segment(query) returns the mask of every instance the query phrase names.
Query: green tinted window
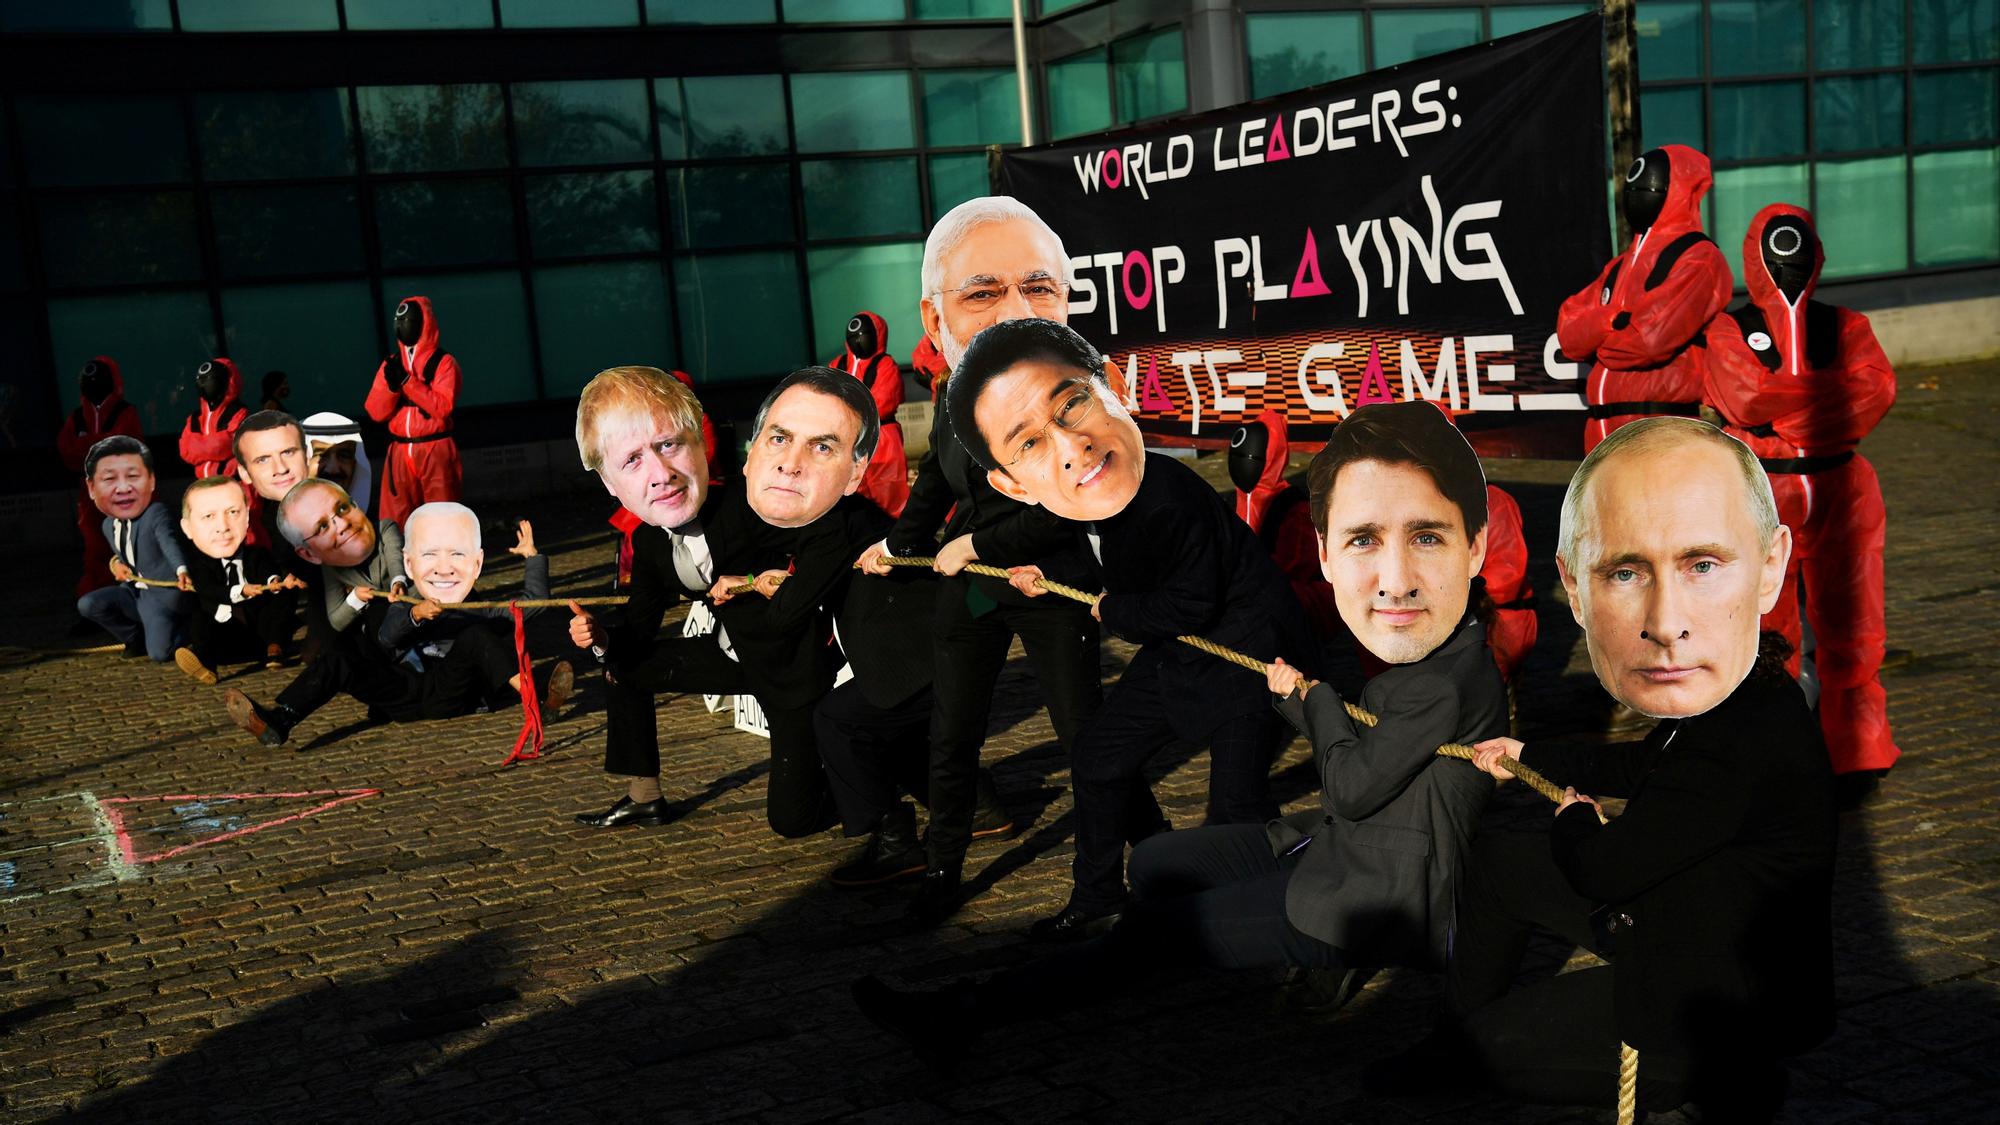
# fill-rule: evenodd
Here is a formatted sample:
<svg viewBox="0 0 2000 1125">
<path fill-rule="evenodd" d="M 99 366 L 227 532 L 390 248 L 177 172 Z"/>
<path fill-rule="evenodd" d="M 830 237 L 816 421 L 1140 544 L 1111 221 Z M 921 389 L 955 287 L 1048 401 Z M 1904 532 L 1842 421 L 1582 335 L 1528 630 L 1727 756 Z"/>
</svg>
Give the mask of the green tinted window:
<svg viewBox="0 0 2000 1125">
<path fill-rule="evenodd" d="M 524 28 L 547 27 L 591 27 L 636 25 L 639 20 L 639 0 L 499 0 L 502 26 Z"/>
<path fill-rule="evenodd" d="M 1920 154 L 1913 157 L 1916 262 L 1926 266 L 2000 260 L 2000 149 L 1978 149 Z"/>
<path fill-rule="evenodd" d="M 1913 74 L 1913 142 L 1917 144 L 1939 144 L 1995 139 L 1996 121 L 2000 121 L 2000 69 L 1982 68 L 1921 73 Z"/>
<path fill-rule="evenodd" d="M 265 370 L 284 369 L 293 392 L 289 401 L 308 413 L 329 407 L 359 418 L 358 406 L 373 370 L 381 360 L 372 301 L 366 280 L 332 282 L 231 288 L 222 290 L 222 307 L 230 354 L 243 368 L 247 386 L 254 389 Z"/>
<path fill-rule="evenodd" d="M 1702 111 L 1702 88 L 1697 86 L 1664 89 L 1648 88 L 1641 91 L 1641 116 L 1644 149 L 1652 149 L 1671 143 L 1678 143 L 1706 151 Z"/>
<path fill-rule="evenodd" d="M 1644 80 L 1690 79 L 1703 77 L 1703 32 L 1700 3 L 1695 0 L 1645 0 L 1637 6 L 1635 22 L 1639 48 L 1640 72 Z"/>
<path fill-rule="evenodd" d="M 1087 0 L 1041 0 L 1040 7 L 1043 15 L 1052 15 L 1085 2 Z"/>
<path fill-rule="evenodd" d="M 719 166 L 693 166 L 669 170 L 667 179 L 672 243 L 680 249 L 701 249 L 789 241 L 795 238 L 790 168 L 785 164 L 734 164 Z"/>
<path fill-rule="evenodd" d="M 189 192 L 46 196 L 38 202 L 42 257 L 50 285 L 61 287 L 198 280 L 202 271 L 196 237 L 194 199 Z"/>
<path fill-rule="evenodd" d="M 801 170 L 808 238 L 816 239 L 859 237 L 922 232 L 915 157 L 802 162 Z"/>
<path fill-rule="evenodd" d="M 1814 85 L 1816 146 L 1821 153 L 1899 147 L 1904 143 L 1904 94 L 1902 73 L 1820 78 Z"/>
<path fill-rule="evenodd" d="M 359 271 L 365 267 L 354 190 L 349 184 L 261 189 L 215 189 L 210 197 L 218 265 L 225 277 L 238 278 Z"/>
<path fill-rule="evenodd" d="M 1009 0 L 915 0 L 915 14 L 918 19 L 1007 19 L 1011 17 L 1011 5 Z"/>
<path fill-rule="evenodd" d="M 931 156 L 928 161 L 931 195 L 932 220 L 964 201 L 989 194 L 989 187 L 986 155 L 974 154 Z"/>
<path fill-rule="evenodd" d="M 1100 48 L 1070 56 L 1047 65 L 1048 109 L 1052 134 L 1056 139 L 1108 129 L 1112 123 L 1108 59 L 1108 51 Z"/>
<path fill-rule="evenodd" d="M 778 74 L 655 80 L 655 97 L 662 156 L 670 160 L 776 154 L 789 150 L 783 80 Z"/>
<path fill-rule="evenodd" d="M 89 358 L 102 353 L 119 361 L 127 400 L 139 411 L 145 433 L 174 433 L 182 426 L 195 394 L 191 386 L 194 369 L 214 354 L 213 316 L 207 295 L 200 291 L 166 291 L 135 294 L 51 299 L 47 308 L 55 368 L 68 376 L 62 380 L 65 402 L 73 406 L 78 392 L 74 375 Z M 156 458 L 173 464 L 172 450 L 155 450 Z"/>
<path fill-rule="evenodd" d="M 1180 29 L 1176 27 L 1119 41 L 1112 45 L 1112 64 L 1117 93 L 1117 112 L 1120 123 L 1129 123 L 1186 111 L 1188 104 L 1184 38 Z"/>
<path fill-rule="evenodd" d="M 511 261 L 515 256 L 513 209 L 506 180 L 478 178 L 384 183 L 374 187 L 374 209 L 380 241 L 383 266 L 390 269 L 476 265 Z"/>
<path fill-rule="evenodd" d="M 1712 66 L 1715 75 L 1753 75 L 1790 73 L 1804 70 L 1806 41 L 1802 0 L 1710 0 Z"/>
<path fill-rule="evenodd" d="M 645 0 L 646 20 L 654 24 L 751 24 L 776 22 L 776 0 Z"/>
<path fill-rule="evenodd" d="M 1724 161 L 1800 154 L 1805 151 L 1804 86 L 1800 81 L 1720 84 L 1713 87 L 1713 156 Z"/>
<path fill-rule="evenodd" d="M 330 31 L 338 29 L 339 23 L 334 0 L 182 0 L 178 0 L 180 27 L 185 31 Z"/>
<path fill-rule="evenodd" d="M 0 289 L 12 290 L 24 287 L 26 278 L 21 242 L 19 235 L 18 198 L 12 193 L 0 193 Z"/>
<path fill-rule="evenodd" d="M 534 272 L 534 294 L 544 375 L 544 396 L 554 398 L 574 397 L 597 372 L 613 366 L 640 365 L 669 369 L 679 366 L 673 347 L 670 316 L 661 263 L 656 259 L 542 268 Z"/>
<path fill-rule="evenodd" d="M 1787 164 L 1716 170 L 1711 196 L 1713 223 L 1709 229 L 1714 240 L 1735 267 L 1740 268 L 1739 253 L 1751 219 L 1763 207 L 1774 202 L 1786 202 L 1805 207 L 1809 201 L 1806 165 Z"/>
<path fill-rule="evenodd" d="M 123 0 L 113 3 L 51 3 L 47 0 L 0 0 L 0 29 L 11 31 L 95 32 L 142 30 L 171 30 L 173 25 L 170 0 Z"/>
<path fill-rule="evenodd" d="M 17 100 L 26 166 L 33 183 L 40 186 L 178 182 L 191 179 L 191 169 L 178 101 L 167 97 L 78 96 L 23 96 Z"/>
<path fill-rule="evenodd" d="M 797 23 L 824 22 L 901 21 L 905 16 L 903 0 L 787 0 L 783 14 L 787 21 Z"/>
<path fill-rule="evenodd" d="M 652 172 L 647 169 L 604 173 L 583 173 L 528 177 L 525 188 L 531 249 L 537 257 L 558 257 L 650 251 L 659 249 L 657 206 Z"/>
<path fill-rule="evenodd" d="M 875 311 L 889 323 L 888 343 L 891 350 L 907 352 L 922 334 L 919 307 L 921 242 L 899 244 L 816 248 L 809 253 L 808 266 L 815 321 L 814 328 L 815 354 L 823 358 L 841 353 L 846 322 L 860 309 Z"/>
<path fill-rule="evenodd" d="M 300 91 L 261 91 L 251 94 L 201 94 L 194 97 L 195 130 L 202 157 L 203 177 L 209 180 L 229 180 L 337 176 L 353 171 L 353 150 L 347 93 L 343 88 Z"/>
<path fill-rule="evenodd" d="M 455 84 L 436 86 L 361 87 L 357 90 L 367 164 L 372 172 L 399 172 L 499 168 L 507 166 L 504 106 L 500 86 L 488 84 Z"/>
<path fill-rule="evenodd" d="M 1374 67 L 1381 68 L 1445 52 L 1480 42 L 1480 14 L 1476 8 L 1458 9 L 1397 10 L 1375 9 L 1373 16 Z"/>
<path fill-rule="evenodd" d="M 727 254 L 689 255 L 675 258 L 674 273 L 682 341 L 681 364 L 699 383 L 748 378 L 774 378 L 813 360 L 805 334 L 796 257 L 791 250 Z"/>
<path fill-rule="evenodd" d="M 626 80 L 531 83 L 514 84 L 512 88 L 514 117 L 520 162 L 526 166 L 636 162 L 652 158 L 650 109 L 643 80 Z"/>
<path fill-rule="evenodd" d="M 1815 221 L 1827 254 L 1823 276 L 1829 279 L 1859 275 L 1898 272 L 1908 269 L 1906 157 L 1901 154 L 1850 161 L 1820 162 L 1815 169 L 1816 194 Z"/>
<path fill-rule="evenodd" d="M 914 146 L 909 74 L 902 71 L 796 74 L 790 80 L 796 144 L 800 152 L 822 152 L 906 148 Z"/>
<path fill-rule="evenodd" d="M 1362 18 L 1360 12 L 1332 12 L 1324 13 L 1260 13 L 1244 15 L 1251 97 L 1261 98 L 1351 76 L 1365 70 Z"/>
<path fill-rule="evenodd" d="M 1992 60 L 2000 57 L 2000 0 L 1913 0 L 1914 63 Z"/>
<path fill-rule="evenodd" d="M 494 24 L 491 0 L 344 0 L 347 27 L 351 30 L 488 28 Z"/>
<path fill-rule="evenodd" d="M 1593 8 L 1590 4 L 1540 4 L 1495 6 L 1489 9 L 1490 34 L 1494 39 L 1539 27 L 1588 12 Z"/>
<path fill-rule="evenodd" d="M 1821 71 L 1899 65 L 1904 61 L 1904 0 L 1813 0 L 1815 68 Z"/>
<path fill-rule="evenodd" d="M 423 295 L 431 299 L 442 346 L 459 361 L 462 374 L 459 407 L 531 400 L 536 396 L 532 357 L 527 338 L 527 311 L 520 273 L 512 269 L 471 273 L 388 277 L 381 284 L 388 307 L 380 314 L 385 324 L 397 301 L 406 296 Z"/>
<path fill-rule="evenodd" d="M 967 69 L 923 72 L 922 83 L 926 141 L 933 147 L 1019 142 L 1021 138 L 1018 88 L 1014 71 L 1007 69 Z"/>
</svg>

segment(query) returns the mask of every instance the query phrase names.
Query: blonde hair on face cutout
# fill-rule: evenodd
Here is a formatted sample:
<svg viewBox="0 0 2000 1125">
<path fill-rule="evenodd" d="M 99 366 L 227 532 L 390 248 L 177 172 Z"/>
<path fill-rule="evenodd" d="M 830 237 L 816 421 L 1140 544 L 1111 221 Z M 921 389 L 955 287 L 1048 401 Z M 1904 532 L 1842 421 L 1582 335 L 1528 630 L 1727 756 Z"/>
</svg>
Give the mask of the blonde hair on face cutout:
<svg viewBox="0 0 2000 1125">
<path fill-rule="evenodd" d="M 601 469 L 603 455 L 599 439 L 600 431 L 608 419 L 633 416 L 664 418 L 680 432 L 700 438 L 702 407 L 692 390 L 661 369 L 643 366 L 619 366 L 600 371 L 584 388 L 578 400 L 575 437 L 584 468 L 595 473 Z"/>
</svg>

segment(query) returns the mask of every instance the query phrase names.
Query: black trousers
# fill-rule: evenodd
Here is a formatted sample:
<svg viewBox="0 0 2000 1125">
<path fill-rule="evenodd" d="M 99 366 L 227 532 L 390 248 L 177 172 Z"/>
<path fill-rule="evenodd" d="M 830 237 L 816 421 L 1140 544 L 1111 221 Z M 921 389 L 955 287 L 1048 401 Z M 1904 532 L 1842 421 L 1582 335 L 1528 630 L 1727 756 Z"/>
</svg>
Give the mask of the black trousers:
<svg viewBox="0 0 2000 1125">
<path fill-rule="evenodd" d="M 1051 597 L 1034 606 L 994 605 L 968 575 L 944 579 L 937 596 L 934 633 L 935 675 L 933 690 L 936 704 L 930 728 L 929 809 L 929 862 L 933 869 L 960 866 L 970 841 L 980 751 L 986 739 L 994 690 L 1013 638 L 1019 635 L 1035 674 L 1059 742 L 1073 754 L 1078 734 L 1103 700 L 1099 668 L 1099 626 L 1086 606 Z M 969 597 L 990 608 L 975 615 Z"/>
<path fill-rule="evenodd" d="M 662 692 L 710 694 L 750 694 L 742 666 L 722 653 L 713 634 L 693 637 L 660 637 L 647 657 L 605 677 L 607 724 L 604 772 L 627 777 L 657 777 L 660 766 L 655 696 Z M 785 708 L 764 706 L 771 742 L 766 821 L 775 833 L 790 838 L 812 835 L 835 823 L 837 814 L 814 737 L 812 705 Z"/>
<path fill-rule="evenodd" d="M 288 646 L 295 626 L 293 603 L 289 590 L 248 599 L 232 605 L 230 619 L 221 623 L 213 618 L 218 607 L 198 605 L 189 622 L 189 647 L 205 666 L 213 668 L 224 662 L 246 662 L 263 660 L 268 645 Z"/>
<path fill-rule="evenodd" d="M 866 699 L 857 680 L 849 680 L 824 696 L 814 709 L 814 730 L 819 751 L 846 836 L 863 836 L 875 830 L 882 816 L 897 804 L 903 791 L 923 802 L 928 800 L 928 735 L 935 698 L 927 687 L 894 707 L 879 707 Z"/>
<path fill-rule="evenodd" d="M 1285 912 L 1286 888 L 1297 860 L 1273 856 L 1262 825 L 1226 825 L 1162 833 L 1144 840 L 1134 851 L 1131 867 L 1133 898 L 1111 932 L 1040 960 L 998 973 L 976 992 L 981 1010 L 1002 1022 L 1084 1004 L 1123 993 L 1163 970 L 1200 966 L 1228 969 L 1287 966 L 1325 969 L 1345 967 L 1347 960 L 1339 949 L 1293 928 Z"/>
<path fill-rule="evenodd" d="M 1480 837 L 1474 844 L 1454 923 L 1446 986 L 1448 1012 L 1465 1030 L 1489 1079 L 1516 1098 L 1554 1104 L 1615 1105 L 1621 1048 L 1614 1003 L 1614 967 L 1602 966 L 1565 973 L 1525 988 L 1509 991 L 1534 930 L 1547 930 L 1588 949 L 1596 942 L 1589 917 L 1595 904 L 1575 892 L 1553 861 L 1545 834 L 1497 831 Z M 1770 1121 L 1782 1103 L 1786 1078 L 1779 1059 L 1742 1050 L 1740 1043 L 1716 1058 L 1697 1060 L 1658 1051 L 1641 1052 L 1639 1102 L 1642 1110 L 1669 1111 L 1691 1100 L 1701 1103 L 1705 1121 Z"/>
<path fill-rule="evenodd" d="M 483 703 L 498 709 L 519 699 L 507 681 L 519 670 L 511 635 L 499 627 L 473 626 L 458 633 L 445 657 L 427 659 L 421 673 L 360 639 L 344 637 L 326 647 L 276 699 L 303 718 L 343 692 L 398 721 L 450 718 L 470 713 Z"/>
<path fill-rule="evenodd" d="M 1272 707 L 1227 717 L 1205 732 L 1180 729 L 1171 716 L 1186 702 L 1167 699 L 1156 662 L 1144 661 L 1130 667 L 1080 737 L 1072 756 L 1072 783 L 1075 793 L 1074 903 L 1092 907 L 1113 905 L 1124 899 L 1123 859 L 1125 841 L 1144 839 L 1161 819 L 1142 772 L 1147 759 L 1172 741 L 1207 742 L 1210 754 L 1210 782 L 1206 824 L 1262 824 L 1278 815 L 1269 793 L 1268 771 L 1274 754 L 1292 735 L 1289 727 Z"/>
</svg>

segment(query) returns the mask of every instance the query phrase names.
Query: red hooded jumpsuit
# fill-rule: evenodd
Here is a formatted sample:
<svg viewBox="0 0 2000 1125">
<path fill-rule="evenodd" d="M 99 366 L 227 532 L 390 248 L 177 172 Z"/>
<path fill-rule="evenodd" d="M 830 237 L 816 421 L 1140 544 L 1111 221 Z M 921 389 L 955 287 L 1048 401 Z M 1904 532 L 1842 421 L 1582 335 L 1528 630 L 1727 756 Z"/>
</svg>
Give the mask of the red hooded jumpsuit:
<svg viewBox="0 0 2000 1125">
<path fill-rule="evenodd" d="M 617 579 L 621 588 L 630 582 L 632 573 L 632 536 L 642 522 L 639 517 L 620 505 L 607 520 L 621 535 L 617 556 Z M 717 432 L 711 418 L 704 411 L 700 420 L 700 429 L 707 455 L 709 484 L 713 486 L 721 484 L 724 478 L 721 466 Z M 692 377 L 686 372 L 676 369 L 668 372 L 686 387 L 693 391 Z"/>
<path fill-rule="evenodd" d="M 217 357 L 211 361 L 226 369 L 227 379 L 223 400 L 220 406 L 211 406 L 205 398 L 198 397 L 195 409 L 190 413 L 179 438 L 178 450 L 181 458 L 193 467 L 196 478 L 236 474 L 237 466 L 233 456 L 233 439 L 235 431 L 249 412 L 240 400 L 243 376 L 231 359 Z"/>
<path fill-rule="evenodd" d="M 390 442 L 383 468 L 378 517 L 401 524 L 409 512 L 426 502 L 458 500 L 463 474 L 452 430 L 452 417 L 460 384 L 460 371 L 456 359 L 440 349 L 438 320 L 427 296 L 411 296 L 403 299 L 418 305 L 424 315 L 418 341 L 413 347 L 394 344 L 407 375 L 399 389 L 392 389 L 386 376 L 387 360 L 379 367 L 364 405 L 370 417 L 389 428 Z"/>
<path fill-rule="evenodd" d="M 1700 202 L 1712 183 L 1709 161 L 1700 152 L 1682 145 L 1666 145 L 1671 170 L 1667 197 L 1652 226 L 1606 266 L 1595 281 L 1561 304 L 1557 332 L 1563 354 L 1590 365 L 1584 392 L 1588 411 L 1583 445 L 1587 453 L 1619 426 L 1644 415 L 1697 413 L 1705 368 L 1702 330 L 1728 303 L 1734 282 L 1723 253 L 1702 235 Z"/>
<path fill-rule="evenodd" d="M 908 502 L 910 490 L 902 431 L 895 419 L 896 411 L 903 401 L 903 387 L 899 366 L 887 353 L 887 325 L 879 315 L 865 310 L 856 314 L 867 319 L 874 325 L 877 349 L 872 355 L 858 356 L 848 347 L 827 366 L 854 375 L 868 388 L 875 402 L 881 422 L 881 434 L 858 491 L 893 517 L 900 514 Z"/>
<path fill-rule="evenodd" d="M 124 399 L 122 379 L 117 363 L 108 356 L 94 356 L 94 361 L 109 371 L 113 389 L 100 404 L 82 400 L 56 434 L 57 453 L 65 468 L 80 478 L 89 449 L 102 438 L 120 434 L 143 440 L 142 426 L 137 409 Z M 83 545 L 83 569 L 77 584 L 77 597 L 113 583 L 108 568 L 112 551 L 102 532 L 103 516 L 85 490 L 79 493 L 77 504 L 77 526 Z"/>
<path fill-rule="evenodd" d="M 1807 609 L 1816 635 L 1822 726 L 1835 773 L 1889 769 L 1901 753 L 1892 742 L 1879 670 L 1885 643 L 1883 548 L 1886 516 L 1876 472 L 1855 448 L 1889 410 L 1897 393 L 1894 372 L 1863 314 L 1810 300 L 1825 255 L 1817 253 L 1812 277 L 1795 303 L 1779 290 L 1763 260 L 1760 243 L 1770 221 L 1790 215 L 1813 225 L 1807 211 L 1782 202 L 1760 210 L 1746 232 L 1742 262 L 1752 308 L 1717 317 L 1708 330 L 1711 366 L 1706 379 L 1706 400 L 1727 420 L 1727 430 L 1757 452 L 1769 475 L 1780 518 L 1795 538 L 1784 591 L 1762 627 L 1783 632 L 1796 650 L 1801 638 L 1796 579 L 1803 573 Z"/>
</svg>

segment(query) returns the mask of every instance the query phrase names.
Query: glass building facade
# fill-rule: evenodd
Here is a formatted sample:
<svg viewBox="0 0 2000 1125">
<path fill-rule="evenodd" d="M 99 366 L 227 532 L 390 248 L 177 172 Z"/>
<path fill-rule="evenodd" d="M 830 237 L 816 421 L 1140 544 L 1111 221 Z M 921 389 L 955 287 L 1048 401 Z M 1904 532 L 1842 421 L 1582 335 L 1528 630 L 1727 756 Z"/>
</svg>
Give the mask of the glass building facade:
<svg viewBox="0 0 2000 1125">
<path fill-rule="evenodd" d="M 288 372 L 295 408 L 358 411 L 398 297 L 425 293 L 467 375 L 463 400 L 492 435 L 561 436 L 569 415 L 539 405 L 568 399 L 596 369 L 627 361 L 685 368 L 722 415 L 741 415 L 783 371 L 837 354 L 846 319 L 866 307 L 889 319 L 891 352 L 905 358 L 918 337 L 918 268 L 924 233 L 940 212 L 986 190 L 987 146 L 1021 141 L 1009 0 L 0 0 L 0 365 L 6 369 L 8 456 L 41 479 L 54 425 L 76 400 L 75 371 L 99 351 L 118 358 L 149 433 L 174 433 L 193 402 L 192 369 L 213 353 L 236 358 L 251 386 L 271 368 Z M 1903 275 L 2000 263 L 2000 137 L 1996 137 L 2000 0 L 1642 0 L 1638 6 L 1644 142 L 1695 144 L 1716 159 L 1710 226 L 1732 259 L 1752 211 L 1781 197 L 1813 206 L 1830 247 L 1829 278 Z M 1065 138 L 1277 93 L 1459 47 L 1586 11 L 1585 4 L 1314 4 L 1268 0 L 1030 0 L 1028 12 L 1035 136 Z"/>
</svg>

